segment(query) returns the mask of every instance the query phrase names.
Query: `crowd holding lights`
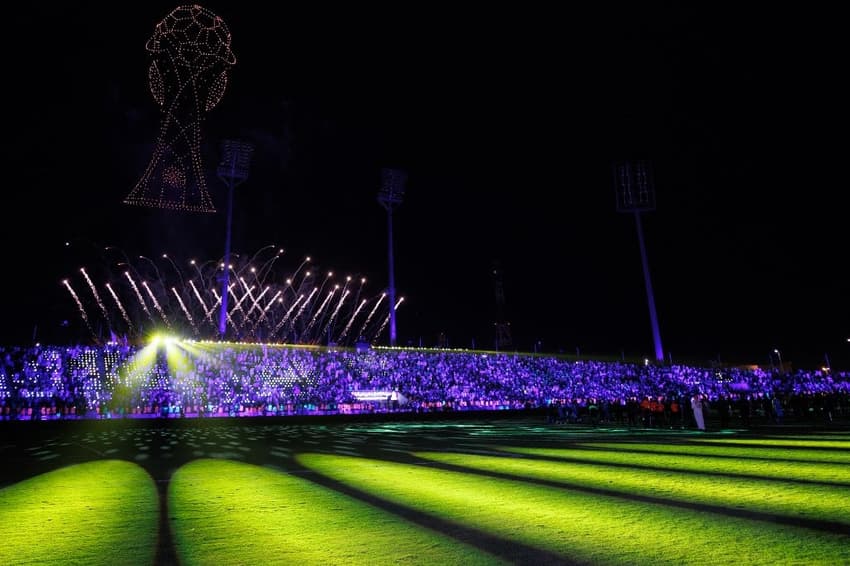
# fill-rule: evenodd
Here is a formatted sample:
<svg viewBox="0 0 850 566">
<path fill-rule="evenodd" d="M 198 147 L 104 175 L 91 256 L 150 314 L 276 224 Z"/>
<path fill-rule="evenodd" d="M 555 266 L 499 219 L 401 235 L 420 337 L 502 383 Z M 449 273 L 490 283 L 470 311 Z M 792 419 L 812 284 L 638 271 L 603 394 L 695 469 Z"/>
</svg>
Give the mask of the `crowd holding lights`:
<svg viewBox="0 0 850 566">
<path fill-rule="evenodd" d="M 640 425 L 633 417 L 643 405 L 688 407 L 688 400 L 704 398 L 712 407 L 734 407 L 743 417 L 761 413 L 764 418 L 829 418 L 850 417 L 850 374 L 815 371 L 784 372 L 776 369 L 727 369 L 571 360 L 550 356 L 451 350 L 386 348 L 359 349 L 312 347 L 185 340 L 169 334 L 158 334 L 141 348 L 115 343 L 100 346 L 0 348 L 0 415 L 6 419 L 207 416 L 244 416 L 347 413 L 379 410 L 444 411 L 555 408 L 566 420 L 598 419 Z M 388 404 L 392 396 L 405 401 L 397 406 Z M 641 424 L 667 422 L 666 412 L 663 421 L 648 419 Z"/>
<path fill-rule="evenodd" d="M 219 336 L 216 313 L 222 302 L 220 283 L 221 269 L 232 271 L 232 281 L 228 287 L 227 339 L 273 341 L 301 344 L 337 343 L 352 345 L 359 336 L 370 342 L 377 341 L 386 328 L 380 322 L 389 315 L 383 295 L 364 298 L 367 277 L 344 275 L 344 282 L 336 283 L 334 270 L 301 269 L 312 261 L 308 255 L 295 269 L 283 271 L 287 267 L 281 259 L 284 249 L 269 245 L 250 256 L 233 254 L 239 259 L 228 265 L 220 261 L 177 260 L 167 253 L 157 254 L 158 261 L 142 255 L 136 265 L 128 261 L 78 270 L 84 280 L 76 282 L 66 278 L 62 283 L 69 293 L 86 328 L 95 341 L 100 341 L 94 329 L 99 327 L 133 342 L 157 326 L 164 325 L 176 332 L 199 339 Z M 79 294 L 74 286 L 85 290 Z"/>
<path fill-rule="evenodd" d="M 230 68 L 237 61 L 231 49 L 231 35 L 227 26 L 221 18 L 205 8 L 195 5 L 184 5 L 176 8 L 157 24 L 153 35 L 145 45 L 152 58 L 148 74 L 151 94 L 163 113 L 160 133 L 150 161 L 142 177 L 124 201 L 128 204 L 189 211 L 216 212 L 207 189 L 200 148 L 202 122 L 205 114 L 214 108 L 224 94 Z"/>
</svg>

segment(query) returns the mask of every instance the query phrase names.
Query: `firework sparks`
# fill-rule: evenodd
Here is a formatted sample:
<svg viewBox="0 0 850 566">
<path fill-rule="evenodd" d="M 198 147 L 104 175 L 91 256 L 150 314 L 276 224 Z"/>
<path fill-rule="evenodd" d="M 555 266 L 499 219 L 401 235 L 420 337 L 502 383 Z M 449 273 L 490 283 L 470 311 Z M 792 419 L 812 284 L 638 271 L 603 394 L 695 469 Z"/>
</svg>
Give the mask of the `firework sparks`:
<svg viewBox="0 0 850 566">
<path fill-rule="evenodd" d="M 366 303 L 368 301 L 365 299 L 363 299 L 358 306 L 349 320 L 340 336 L 339 335 L 338 341 L 340 341 L 347 336 L 348 333 L 357 315 Z"/>
<path fill-rule="evenodd" d="M 175 287 L 170 288 L 177 299 L 186 317 L 193 329 L 196 335 L 198 334 L 198 330 L 191 315 L 187 309 L 182 299 L 177 291 Z"/>
<path fill-rule="evenodd" d="M 167 327 L 171 328 L 171 324 L 162 308 L 156 298 L 146 281 L 142 281 L 142 285 L 146 290 L 153 303 L 155 308 L 158 312 L 160 316 L 165 323 Z"/>
<path fill-rule="evenodd" d="M 81 317 L 89 330 L 94 337 L 95 333 L 90 324 L 88 317 L 82 304 L 79 298 L 67 280 L 63 280 L 62 284 L 63 283 L 70 293 L 75 301 L 77 305 L 81 315 Z"/>
<path fill-rule="evenodd" d="M 386 296 L 386 293 L 383 293 L 374 306 L 367 317 L 362 326 L 358 334 L 358 338 L 363 335 L 364 332 L 379 306 Z"/>
<path fill-rule="evenodd" d="M 133 331 L 133 325 L 126 311 L 121 302 L 109 283 L 106 283 L 106 288 L 110 293 L 114 300 L 124 320 L 127 324 L 130 330 Z"/>
<path fill-rule="evenodd" d="M 125 272 L 125 275 L 130 282 L 133 289 L 143 310 L 147 315 L 153 323 L 153 319 L 152 315 L 147 307 L 143 297 L 138 288 L 135 282 L 130 275 L 129 272 Z"/>
<path fill-rule="evenodd" d="M 83 275 L 87 283 L 90 288 L 95 299 L 108 325 L 112 326 L 109 321 L 109 317 L 107 311 L 103 302 L 97 291 L 95 286 L 89 277 L 84 268 L 80 268 L 80 271 Z"/>
</svg>

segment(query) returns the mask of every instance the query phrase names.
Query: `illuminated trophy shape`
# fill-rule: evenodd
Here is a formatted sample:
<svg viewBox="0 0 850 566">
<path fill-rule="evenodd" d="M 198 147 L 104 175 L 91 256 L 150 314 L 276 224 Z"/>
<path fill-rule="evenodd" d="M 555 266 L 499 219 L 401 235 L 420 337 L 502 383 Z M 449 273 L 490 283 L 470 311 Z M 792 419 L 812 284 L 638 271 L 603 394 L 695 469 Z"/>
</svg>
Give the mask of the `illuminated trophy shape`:
<svg viewBox="0 0 850 566">
<path fill-rule="evenodd" d="M 162 119 L 159 136 L 150 162 L 141 178 L 124 202 L 129 204 L 178 210 L 204 212 L 215 212 L 206 184 L 200 152 L 201 126 L 204 116 L 218 104 L 226 89 L 228 70 L 237 62 L 231 48 L 231 35 L 223 19 L 204 8 L 196 5 L 184 5 L 176 8 L 157 24 L 154 34 L 147 42 L 146 48 L 153 56 L 148 72 L 151 94 L 162 110 Z"/>
</svg>

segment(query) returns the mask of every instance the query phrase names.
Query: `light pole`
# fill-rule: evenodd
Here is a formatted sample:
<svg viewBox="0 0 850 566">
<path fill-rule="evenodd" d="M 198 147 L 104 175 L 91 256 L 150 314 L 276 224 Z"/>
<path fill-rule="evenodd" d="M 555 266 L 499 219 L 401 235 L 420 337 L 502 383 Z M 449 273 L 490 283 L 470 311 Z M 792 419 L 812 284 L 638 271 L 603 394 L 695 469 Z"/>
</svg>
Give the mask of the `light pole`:
<svg viewBox="0 0 850 566">
<path fill-rule="evenodd" d="M 224 339 L 226 332 L 229 280 L 230 268 L 229 268 L 231 244 L 233 197 L 234 188 L 246 180 L 248 176 L 250 159 L 253 148 L 251 144 L 235 140 L 224 140 L 221 145 L 222 159 L 217 169 L 218 178 L 228 186 L 228 203 L 226 228 L 225 252 L 223 261 L 224 267 L 221 279 L 222 284 L 221 305 L 219 320 L 219 333 L 220 339 Z"/>
<path fill-rule="evenodd" d="M 392 169 L 382 169 L 382 186 L 378 196 L 378 202 L 387 210 L 388 218 L 388 254 L 389 276 L 389 287 L 388 291 L 390 310 L 390 346 L 396 346 L 397 337 L 396 316 L 394 306 L 396 302 L 395 297 L 396 293 L 394 275 L 393 228 L 393 208 L 401 204 L 404 194 L 404 186 L 407 176 L 403 171 Z"/>
<path fill-rule="evenodd" d="M 774 352 L 777 356 L 780 374 L 784 373 L 783 364 L 780 351 L 777 349 L 772 350 L 774 351 Z"/>
<path fill-rule="evenodd" d="M 614 167 L 615 183 L 618 212 L 630 212 L 634 213 L 637 230 L 646 291 L 653 337 L 656 361 L 663 363 L 664 357 L 649 268 L 641 220 L 641 212 L 655 210 L 655 204 L 654 185 L 650 168 L 648 162 L 643 161 L 617 163 Z"/>
</svg>

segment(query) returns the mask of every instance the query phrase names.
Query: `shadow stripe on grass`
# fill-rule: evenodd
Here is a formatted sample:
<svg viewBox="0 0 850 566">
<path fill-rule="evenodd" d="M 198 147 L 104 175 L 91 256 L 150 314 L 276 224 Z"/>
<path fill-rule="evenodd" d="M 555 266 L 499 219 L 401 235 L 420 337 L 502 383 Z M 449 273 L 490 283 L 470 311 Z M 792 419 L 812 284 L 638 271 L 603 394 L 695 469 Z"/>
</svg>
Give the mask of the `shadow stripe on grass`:
<svg viewBox="0 0 850 566">
<path fill-rule="evenodd" d="M 438 529 L 440 525 L 416 524 L 404 509 L 381 507 L 330 486 L 305 478 L 305 474 L 289 474 L 245 463 L 222 460 L 197 460 L 175 471 L 169 487 L 169 502 L 177 554 L 182 564 L 267 563 L 339 564 L 382 564 L 399 562 L 409 564 L 498 564 L 502 560 L 489 548 L 474 545 L 458 536 L 450 529 Z"/>
<path fill-rule="evenodd" d="M 850 558 L 850 538 L 840 534 L 710 513 L 698 508 L 682 508 L 655 501 L 638 501 L 610 495 L 476 473 L 468 469 L 450 470 L 435 466 L 413 465 L 374 459 L 313 453 L 297 454 L 296 460 L 309 469 L 385 500 L 522 544 L 552 552 L 571 562 L 647 564 L 668 563 L 718 563 L 729 562 L 753 564 L 800 563 L 840 563 Z"/>
<path fill-rule="evenodd" d="M 478 456 L 456 453 L 415 453 L 426 462 L 432 462 L 443 469 L 480 474 L 503 479 L 516 480 L 636 501 L 696 510 L 792 526 L 802 526 L 827 532 L 850 533 L 850 511 L 846 504 L 850 490 L 800 490 L 798 486 L 781 486 L 772 481 L 754 494 L 748 483 L 734 480 L 719 481 L 708 478 L 677 478 L 674 472 L 653 473 L 642 470 L 611 469 L 606 466 L 583 463 L 571 463 L 510 457 Z M 822 515 L 814 519 L 805 513 Z M 794 497 L 795 487 L 799 493 Z"/>
<path fill-rule="evenodd" d="M 789 462 L 782 460 L 753 460 L 723 458 L 716 456 L 702 456 L 695 454 L 672 454 L 616 450 L 578 450 L 571 448 L 549 448 L 505 446 L 481 455 L 504 456 L 514 456 L 519 454 L 529 457 L 576 463 L 589 463 L 617 467 L 662 471 L 666 470 L 693 474 L 768 481 L 778 481 L 809 485 L 842 488 L 850 488 L 850 468 L 842 464 L 825 464 L 806 462 Z"/>
</svg>

